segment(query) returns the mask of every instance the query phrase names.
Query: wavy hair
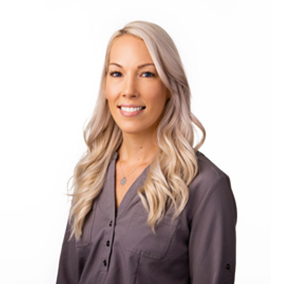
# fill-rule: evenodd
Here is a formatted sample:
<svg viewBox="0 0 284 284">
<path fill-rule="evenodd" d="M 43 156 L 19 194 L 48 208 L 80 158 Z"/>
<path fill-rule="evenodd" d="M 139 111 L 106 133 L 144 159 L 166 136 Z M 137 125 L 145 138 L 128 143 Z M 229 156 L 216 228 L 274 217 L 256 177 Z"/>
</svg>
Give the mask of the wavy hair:
<svg viewBox="0 0 284 284">
<path fill-rule="evenodd" d="M 114 152 L 118 150 L 122 142 L 122 133 L 111 116 L 104 92 L 105 81 L 108 70 L 110 51 L 113 44 L 116 39 L 126 34 L 140 38 L 145 42 L 162 82 L 170 92 L 170 98 L 165 107 L 164 113 L 157 130 L 157 138 L 158 152 L 149 169 L 145 184 L 138 191 L 141 200 L 148 213 L 148 225 L 154 230 L 156 225 L 161 221 L 168 209 L 174 207 L 174 218 L 180 214 L 188 201 L 189 195 L 189 185 L 197 173 L 198 169 L 197 159 L 195 153 L 204 142 L 206 134 L 205 129 L 191 111 L 190 96 L 190 90 L 186 76 L 178 51 L 171 37 L 162 28 L 155 24 L 142 21 L 136 21 L 128 24 L 122 29 L 115 32 L 108 43 L 98 99 L 93 113 L 84 131 L 84 138 L 88 149 L 77 164 L 74 170 L 72 187 L 73 191 L 73 199 L 69 217 L 72 222 L 72 232 L 71 236 L 75 235 L 76 239 L 80 238 L 85 219 L 95 199 L 101 192 L 111 158 Z M 199 142 L 194 147 L 195 133 L 195 125 L 200 129 L 203 135 Z"/>
</svg>

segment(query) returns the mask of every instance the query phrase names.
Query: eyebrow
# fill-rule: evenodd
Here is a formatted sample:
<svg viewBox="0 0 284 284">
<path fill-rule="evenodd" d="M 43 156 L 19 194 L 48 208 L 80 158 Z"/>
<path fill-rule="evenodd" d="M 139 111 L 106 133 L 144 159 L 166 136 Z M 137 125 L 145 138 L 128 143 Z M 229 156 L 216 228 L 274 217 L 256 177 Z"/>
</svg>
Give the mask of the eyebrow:
<svg viewBox="0 0 284 284">
<path fill-rule="evenodd" d="M 139 65 L 138 68 L 139 69 L 150 65 L 155 66 L 153 63 L 147 63 L 145 64 Z"/>
<path fill-rule="evenodd" d="M 141 69 L 142 68 L 150 65 L 155 66 L 153 63 L 144 63 L 146 64 L 138 65 L 138 69 Z M 111 63 L 108 65 L 113 65 L 117 66 L 121 68 L 123 68 L 122 65 L 121 65 L 117 63 Z"/>
</svg>

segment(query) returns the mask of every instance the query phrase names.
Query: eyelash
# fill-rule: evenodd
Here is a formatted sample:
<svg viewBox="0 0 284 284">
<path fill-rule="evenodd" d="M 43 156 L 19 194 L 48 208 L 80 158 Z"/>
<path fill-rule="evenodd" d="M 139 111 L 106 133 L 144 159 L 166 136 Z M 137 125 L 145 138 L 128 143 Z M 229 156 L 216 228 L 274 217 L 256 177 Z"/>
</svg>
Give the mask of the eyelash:
<svg viewBox="0 0 284 284">
<path fill-rule="evenodd" d="M 114 71 L 109 73 L 112 77 L 121 77 L 122 73 L 118 71 Z M 145 71 L 147 72 L 143 72 L 142 75 L 147 74 L 145 73 L 152 75 L 150 77 L 146 76 L 142 76 L 148 78 L 155 77 L 155 74 L 153 72 Z M 116 75 L 116 73 L 120 75 L 118 76 L 114 76 L 115 73 Z"/>
<path fill-rule="evenodd" d="M 143 74 L 147 73 L 151 75 L 151 77 L 155 77 L 155 74 L 151 72 L 147 71 L 145 72 L 143 72 Z M 148 78 L 150 77 L 145 76 Z"/>
<path fill-rule="evenodd" d="M 114 77 L 121 77 L 119 76 L 114 76 L 115 73 L 117 73 L 121 75 L 122 75 L 121 72 L 117 71 L 112 71 L 114 72 L 110 72 L 109 74 Z"/>
</svg>

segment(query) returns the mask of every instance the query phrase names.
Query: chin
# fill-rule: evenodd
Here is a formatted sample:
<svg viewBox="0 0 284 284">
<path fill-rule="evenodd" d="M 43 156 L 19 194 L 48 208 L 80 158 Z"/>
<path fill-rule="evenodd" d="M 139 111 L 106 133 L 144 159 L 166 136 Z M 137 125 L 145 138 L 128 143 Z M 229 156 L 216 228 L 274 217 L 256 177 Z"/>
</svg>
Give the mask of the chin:
<svg viewBox="0 0 284 284">
<path fill-rule="evenodd" d="M 120 128 L 123 134 L 133 134 L 131 135 L 136 134 L 140 134 L 144 132 L 142 129 L 141 131 L 136 128 L 137 129 L 130 129 L 122 128 L 124 129 Z"/>
</svg>

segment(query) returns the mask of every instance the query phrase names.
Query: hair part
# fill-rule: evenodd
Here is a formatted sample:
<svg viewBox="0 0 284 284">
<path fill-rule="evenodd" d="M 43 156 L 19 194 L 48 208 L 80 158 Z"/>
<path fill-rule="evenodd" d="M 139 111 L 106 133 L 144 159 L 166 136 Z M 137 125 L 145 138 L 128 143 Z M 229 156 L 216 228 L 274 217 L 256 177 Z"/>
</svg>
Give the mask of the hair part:
<svg viewBox="0 0 284 284">
<path fill-rule="evenodd" d="M 197 159 L 195 153 L 202 145 L 206 136 L 205 129 L 191 111 L 190 96 L 190 90 L 178 51 L 172 39 L 162 28 L 155 24 L 142 21 L 136 21 L 128 24 L 122 29 L 114 33 L 110 40 L 107 48 L 98 99 L 93 114 L 84 131 L 84 139 L 88 148 L 86 152 L 77 164 L 74 170 L 72 187 L 73 191 L 73 199 L 69 217 L 72 224 L 72 231 L 71 236 L 75 235 L 76 239 L 80 238 L 86 216 L 89 212 L 95 199 L 101 192 L 111 158 L 114 152 L 118 150 L 122 142 L 122 133 L 111 116 L 104 92 L 111 48 L 114 42 L 123 35 L 130 35 L 140 38 L 145 42 L 161 80 L 170 92 L 170 98 L 165 107 L 164 114 L 157 130 L 157 137 L 158 153 L 150 166 L 144 186 L 139 189 L 138 193 L 144 206 L 148 212 L 148 225 L 154 230 L 156 224 L 160 222 L 169 208 L 174 208 L 174 218 L 180 214 L 188 201 L 189 195 L 189 185 L 197 173 L 198 169 Z M 203 135 L 200 141 L 194 146 L 194 125 L 200 129 Z"/>
</svg>

